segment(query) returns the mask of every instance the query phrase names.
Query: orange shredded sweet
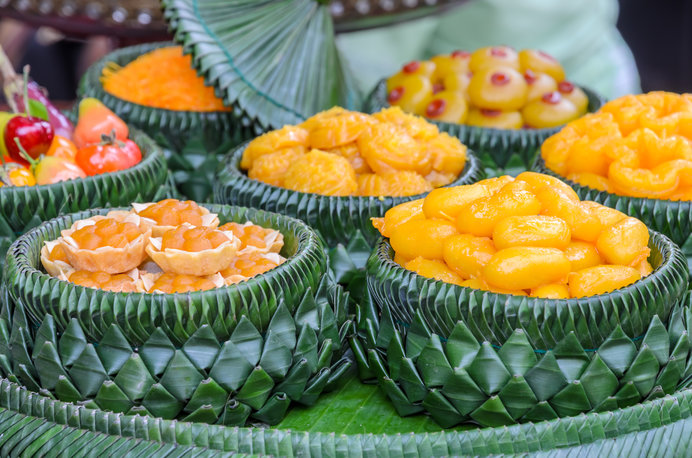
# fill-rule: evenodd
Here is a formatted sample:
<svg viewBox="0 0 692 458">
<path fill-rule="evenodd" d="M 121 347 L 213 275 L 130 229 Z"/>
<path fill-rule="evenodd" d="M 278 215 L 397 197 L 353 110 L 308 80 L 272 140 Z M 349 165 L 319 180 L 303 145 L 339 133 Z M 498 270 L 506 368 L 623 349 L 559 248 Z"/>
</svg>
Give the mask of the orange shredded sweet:
<svg viewBox="0 0 692 458">
<path fill-rule="evenodd" d="M 127 101 L 156 108 L 185 111 L 230 111 L 229 107 L 224 106 L 222 100 L 217 98 L 212 87 L 206 86 L 202 77 L 198 76 L 192 67 L 191 56 L 183 54 L 181 46 L 173 46 L 154 50 L 139 57 L 123 67 L 109 61 L 104 68 L 101 81 L 105 90 L 109 93 Z"/>
</svg>

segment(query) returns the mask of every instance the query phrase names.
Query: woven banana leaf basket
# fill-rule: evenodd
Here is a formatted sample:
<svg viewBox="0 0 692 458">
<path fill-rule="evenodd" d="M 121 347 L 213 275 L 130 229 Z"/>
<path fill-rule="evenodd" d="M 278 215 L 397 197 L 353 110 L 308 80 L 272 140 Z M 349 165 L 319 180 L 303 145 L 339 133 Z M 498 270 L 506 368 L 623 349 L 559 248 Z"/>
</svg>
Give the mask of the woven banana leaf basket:
<svg viewBox="0 0 692 458">
<path fill-rule="evenodd" d="M 105 91 L 101 82 L 102 73 L 108 62 L 124 66 L 138 57 L 157 48 L 176 46 L 173 42 L 143 44 L 120 49 L 109 54 L 89 68 L 82 78 L 78 90 L 78 98 L 95 97 L 101 101 L 129 124 L 141 129 L 153 138 L 164 150 L 178 188 L 183 194 L 196 201 L 206 201 L 211 192 L 211 182 L 218 168 L 221 155 L 233 146 L 260 133 L 257 128 L 243 122 L 232 112 L 209 112 L 177 111 L 150 107 L 124 100 Z"/>
<path fill-rule="evenodd" d="M 420 310 L 416 311 L 412 322 L 405 324 L 395 320 L 387 307 L 383 308 L 380 317 L 373 307 L 361 307 L 358 312 L 358 334 L 350 340 L 359 365 L 361 379 L 375 380 L 394 405 L 399 415 L 406 416 L 422 412 L 428 412 L 440 426 L 447 428 L 463 422 L 471 422 L 488 428 L 517 423 L 538 422 L 590 412 L 603 412 L 623 408 L 674 393 L 681 386 L 687 386 L 692 378 L 691 340 L 692 318 L 689 294 L 674 309 L 666 326 L 655 314 L 644 334 L 631 339 L 618 324 L 604 342 L 596 348 L 586 348 L 580 344 L 576 331 L 571 331 L 551 349 L 543 349 L 531 344 L 524 329 L 516 329 L 500 346 L 475 337 L 464 321 L 459 320 L 448 335 L 438 335 L 429 329 Z"/>
<path fill-rule="evenodd" d="M 145 133 L 132 128 L 130 138 L 138 144 L 144 156 L 140 163 L 126 170 L 60 182 L 55 184 L 26 187 L 0 187 L 0 273 L 4 264 L 4 256 L 11 243 L 20 235 L 44 221 L 60 215 L 97 207 L 116 207 L 139 201 L 146 201 L 165 196 L 168 192 L 168 171 L 164 156 L 160 148 Z"/>
<path fill-rule="evenodd" d="M 418 315 L 430 330 L 440 336 L 449 336 L 461 319 L 476 339 L 500 345 L 512 336 L 516 329 L 522 329 L 529 342 L 538 349 L 552 349 L 573 333 L 584 348 L 598 348 L 619 327 L 632 338 L 644 335 L 655 315 L 666 323 L 675 302 L 688 290 L 688 271 L 686 261 L 679 247 L 664 235 L 651 231 L 649 246 L 651 253 L 649 261 L 654 268 L 653 273 L 639 281 L 610 293 L 589 297 L 557 300 L 500 294 L 468 288 L 424 277 L 402 267 L 393 261 L 394 252 L 387 239 L 381 239 L 367 263 L 367 288 L 379 310 L 387 309 L 397 324 L 410 325 Z"/>
<path fill-rule="evenodd" d="M 559 131 L 561 127 L 538 129 L 527 129 L 511 130 L 487 128 L 435 121 L 429 120 L 440 129 L 458 138 L 471 149 L 477 152 L 488 175 L 493 176 L 520 171 L 530 168 L 534 161 L 538 149 L 545 139 Z M 373 113 L 390 106 L 387 96 L 386 80 L 381 80 L 367 98 L 363 110 L 368 113 Z M 604 99 L 588 88 L 581 87 L 589 99 L 588 112 L 595 112 L 605 103 Z"/>
<path fill-rule="evenodd" d="M 246 143 L 231 151 L 226 158 L 224 167 L 217 177 L 214 194 L 216 202 L 247 206 L 288 215 L 302 220 L 320 233 L 329 247 L 348 243 L 356 237 L 362 236 L 371 247 L 379 236 L 369 218 L 383 216 L 387 210 L 399 204 L 420 198 L 425 195 L 401 197 L 324 196 L 316 194 L 299 192 L 270 185 L 257 180 L 250 179 L 240 168 L 240 162 Z M 468 150 L 466 166 L 457 179 L 447 186 L 456 186 L 473 183 L 484 177 L 480 162 L 472 152 Z"/>
<path fill-rule="evenodd" d="M 292 402 L 311 406 L 323 391 L 330 389 L 351 366 L 351 360 L 343 357 L 351 324 L 347 316 L 348 297 L 325 270 L 325 255 L 316 235 L 301 222 L 283 216 L 236 207 L 210 206 L 223 222 L 249 220 L 284 233 L 283 253 L 289 260 L 273 270 L 236 285 L 203 292 L 180 294 L 113 293 L 82 287 L 53 278 L 40 271 L 38 256 L 43 241 L 53 239 L 75 220 L 106 212 L 97 210 L 68 215 L 47 222 L 17 240 L 8 253 L 8 268 L 2 285 L 4 309 L 0 317 L 0 330 L 9 331 L 0 345 L 0 375 L 61 401 L 117 412 L 196 422 L 242 425 L 251 420 L 273 425 L 283 418 Z"/>
<path fill-rule="evenodd" d="M 541 156 L 538 153 L 533 166 L 533 170 L 554 176 L 569 184 L 577 193 L 582 200 L 591 200 L 616 209 L 626 214 L 641 220 L 649 227 L 666 235 L 685 250 L 685 254 L 690 254 L 690 248 L 685 246 L 692 232 L 692 201 L 674 201 L 659 199 L 653 199 L 622 196 L 590 188 L 569 180 L 547 168 Z"/>
</svg>

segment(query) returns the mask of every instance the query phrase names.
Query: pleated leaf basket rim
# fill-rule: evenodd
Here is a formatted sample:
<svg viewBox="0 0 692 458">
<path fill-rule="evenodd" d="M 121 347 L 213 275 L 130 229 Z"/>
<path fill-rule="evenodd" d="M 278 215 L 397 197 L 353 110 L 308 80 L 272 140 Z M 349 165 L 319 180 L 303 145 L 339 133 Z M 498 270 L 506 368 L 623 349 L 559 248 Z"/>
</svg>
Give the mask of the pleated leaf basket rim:
<svg viewBox="0 0 692 458">
<path fill-rule="evenodd" d="M 620 409 L 601 413 L 591 413 L 539 422 L 472 430 L 401 434 L 337 434 L 326 432 L 309 432 L 253 427 L 230 427 L 108 412 L 59 401 L 29 390 L 3 377 L 0 381 L 0 407 L 26 416 L 18 419 L 14 426 L 29 423 L 28 419 L 40 419 L 39 423 L 55 429 L 98 433 L 98 437 L 113 436 L 124 442 L 151 441 L 179 446 L 201 447 L 207 450 L 232 451 L 244 453 L 301 453 L 334 456 L 345 450 L 399 451 L 398 456 L 411 454 L 421 456 L 535 452 L 578 446 L 631 433 L 654 430 L 692 417 L 692 389 L 684 389 L 673 394 Z M 410 441 L 401 441 L 406 436 Z"/>
<path fill-rule="evenodd" d="M 689 274 L 685 258 L 680 248 L 664 235 L 650 230 L 649 246 L 652 250 L 652 256 L 661 255 L 661 262 L 650 275 L 629 285 L 609 293 L 580 298 L 560 299 L 534 298 L 489 292 L 460 286 L 424 277 L 397 264 L 393 259 L 393 250 L 387 238 L 381 238 L 368 260 L 367 271 L 368 288 L 372 293 L 384 288 L 388 291 L 408 285 L 415 285 L 415 290 L 430 295 L 430 291 L 435 291 L 433 311 L 420 304 L 420 297 L 415 304 L 408 301 L 407 306 L 420 309 L 434 333 L 447 337 L 447 333 L 439 331 L 451 326 L 447 321 L 465 320 L 469 326 L 476 330 L 474 334 L 496 344 L 500 343 L 494 335 L 478 335 L 484 331 L 507 338 L 515 328 L 522 327 L 522 320 L 527 320 L 538 325 L 525 330 L 533 344 L 540 348 L 539 338 L 546 345 L 553 345 L 564 336 L 557 333 L 552 329 L 545 329 L 544 316 L 559 317 L 567 313 L 576 324 L 581 316 L 586 321 L 594 321 L 594 316 L 588 316 L 590 309 L 603 311 L 606 323 L 592 323 L 603 336 L 591 336 L 591 342 L 583 335 L 576 335 L 583 345 L 591 346 L 599 344 L 619 324 L 624 324 L 635 311 L 631 311 L 630 299 L 643 303 L 647 310 L 644 314 L 650 318 L 657 313 L 665 321 L 674 304 L 686 290 Z M 451 298 L 458 304 L 473 301 L 477 304 L 494 303 L 501 307 L 490 307 L 492 311 L 491 323 L 468 323 L 472 316 L 448 316 L 448 300 L 437 302 L 437 298 Z M 472 314 L 475 318 L 487 317 L 485 311 L 477 311 Z M 613 310 L 608 308 L 617 306 L 617 316 L 612 317 Z M 404 314 L 413 316 L 412 310 L 404 310 Z M 397 319 L 401 319 L 401 313 L 392 312 Z M 648 299 L 660 302 L 656 304 L 647 303 Z M 385 288 L 385 282 L 391 284 L 391 288 Z M 477 317 L 477 313 L 483 313 L 483 317 Z M 673 294 L 670 301 L 665 298 Z M 389 301 L 398 299 L 387 297 Z M 553 332 L 550 336 L 543 334 Z"/>
<path fill-rule="evenodd" d="M 638 208 L 640 214 L 653 214 L 654 208 L 659 205 L 664 206 L 672 214 L 684 217 L 687 216 L 687 223 L 692 225 L 692 201 L 675 201 L 664 199 L 656 199 L 626 196 L 615 194 L 585 186 L 568 179 L 555 172 L 547 167 L 539 151 L 536 157 L 533 168 L 535 171 L 553 176 L 563 181 L 573 188 L 583 200 L 592 200 L 614 208 L 621 209 Z M 685 243 L 686 236 L 684 240 L 675 240 L 681 245 Z"/>
<path fill-rule="evenodd" d="M 77 220 L 103 214 L 113 210 L 127 210 L 126 208 L 114 209 L 96 209 L 60 216 L 42 224 L 18 238 L 12 245 L 7 253 L 4 286 L 12 296 L 18 295 L 22 297 L 36 291 L 62 291 L 59 297 L 63 297 L 67 293 L 75 292 L 77 297 L 86 297 L 89 304 L 107 301 L 111 306 L 118 301 L 131 298 L 133 304 L 143 303 L 158 310 L 187 299 L 191 301 L 216 298 L 217 302 L 225 302 L 224 293 L 237 291 L 238 293 L 249 292 L 254 288 L 266 285 L 276 288 L 286 284 L 294 285 L 297 275 L 323 275 L 326 263 L 323 246 L 317 234 L 300 220 L 278 214 L 250 208 L 225 205 L 201 204 L 212 212 L 221 214 L 226 211 L 230 216 L 230 221 L 241 217 L 254 222 L 265 222 L 279 229 L 282 233 L 291 232 L 295 234 L 296 250 L 284 263 L 265 273 L 236 284 L 208 290 L 185 293 L 163 294 L 113 292 L 83 287 L 51 276 L 40 269 L 40 262 L 38 254 L 46 238 L 54 236 Z M 39 310 L 41 316 L 46 313 L 55 314 L 54 307 L 43 304 L 28 304 L 28 308 L 47 307 L 51 309 Z M 82 316 L 80 311 L 71 309 L 60 311 L 72 317 Z M 301 293 L 309 287 L 310 277 L 298 283 L 304 289 L 293 293 Z M 100 332 L 105 333 L 110 323 L 106 319 Z M 30 281 L 35 284 L 28 290 L 26 284 Z M 49 297 L 48 303 L 55 302 Z M 172 306 L 172 311 L 176 310 L 176 306 Z"/>
<path fill-rule="evenodd" d="M 259 190 L 263 191 L 263 195 L 271 195 L 273 200 L 283 200 L 276 197 L 276 191 L 285 195 L 296 195 L 304 199 L 317 199 L 328 202 L 336 202 L 340 205 L 350 205 L 355 202 L 356 206 L 365 208 L 373 201 L 379 202 L 384 208 L 389 208 L 405 202 L 423 198 L 428 194 L 424 193 L 415 195 L 395 197 L 391 196 L 330 196 L 314 193 L 301 192 L 268 184 L 261 181 L 249 178 L 247 174 L 240 169 L 240 162 L 244 151 L 251 141 L 247 141 L 229 152 L 226 161 L 226 165 L 219 175 L 215 185 L 216 190 L 215 194 L 219 200 L 223 198 L 224 190 L 229 188 L 238 189 L 245 193 L 253 194 Z M 466 164 L 460 175 L 451 183 L 444 187 L 452 187 L 474 183 L 484 177 L 480 161 L 472 150 L 468 149 L 466 155 Z"/>
<path fill-rule="evenodd" d="M 142 152 L 142 159 L 138 164 L 123 170 L 94 175 L 50 184 L 29 186 L 4 186 L 0 187 L 0 196 L 4 197 L 8 195 L 21 196 L 29 194 L 43 194 L 47 196 L 52 191 L 58 189 L 63 189 L 68 186 L 87 184 L 101 185 L 112 179 L 118 179 L 126 181 L 129 176 L 136 173 L 142 173 L 149 170 L 166 169 L 166 164 L 165 159 L 161 150 L 151 138 L 145 133 L 138 129 L 130 127 L 130 139 L 134 141 L 140 148 Z"/>
<path fill-rule="evenodd" d="M 426 118 L 426 120 L 438 126 L 441 130 L 452 133 L 463 141 L 467 141 L 473 146 L 472 142 L 484 137 L 496 138 L 507 137 L 507 144 L 533 144 L 537 147 L 547 138 L 561 130 L 563 126 L 535 129 L 503 129 L 474 126 L 463 124 L 444 122 L 432 120 Z M 386 78 L 379 81 L 366 100 L 367 111 L 374 112 L 391 106 L 387 100 Z M 598 110 L 605 103 L 605 99 L 589 88 L 579 86 L 587 96 L 589 100 L 588 112 L 592 113 Z"/>
<path fill-rule="evenodd" d="M 79 98 L 93 97 L 98 99 L 120 116 L 124 117 L 127 122 L 146 122 L 154 112 L 163 114 L 168 118 L 180 120 L 174 125 L 190 125 L 194 121 L 201 119 L 213 120 L 219 117 L 223 118 L 234 119 L 233 111 L 209 111 L 175 110 L 144 105 L 125 100 L 110 93 L 105 90 L 101 81 L 103 71 L 107 63 L 111 62 L 124 66 L 141 56 L 156 49 L 179 46 L 176 42 L 155 42 L 135 45 L 118 49 L 108 54 L 95 63 L 86 71 L 79 84 L 78 93 Z M 135 116 L 142 119 L 134 119 Z"/>
</svg>

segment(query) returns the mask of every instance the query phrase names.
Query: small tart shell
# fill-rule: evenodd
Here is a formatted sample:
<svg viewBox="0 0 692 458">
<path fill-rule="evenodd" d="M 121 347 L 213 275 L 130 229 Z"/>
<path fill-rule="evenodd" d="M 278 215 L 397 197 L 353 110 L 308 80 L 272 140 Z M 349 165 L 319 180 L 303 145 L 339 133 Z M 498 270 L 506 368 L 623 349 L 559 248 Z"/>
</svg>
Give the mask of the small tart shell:
<svg viewBox="0 0 692 458">
<path fill-rule="evenodd" d="M 220 231 L 230 239 L 213 249 L 191 252 L 168 248 L 161 250 L 162 242 L 162 237 L 151 237 L 146 247 L 146 252 L 152 260 L 165 272 L 180 274 L 200 276 L 207 276 L 212 275 L 228 267 L 235 256 L 241 243 L 239 239 L 230 231 Z"/>
<path fill-rule="evenodd" d="M 282 248 L 284 244 L 284 239 L 283 235 L 280 231 L 263 227 L 261 227 L 267 231 L 264 241 L 265 241 L 265 248 L 261 248 L 250 245 L 248 245 L 244 248 L 238 251 L 238 255 L 241 255 L 255 252 L 264 253 L 278 253 Z M 241 225 L 241 227 L 255 226 L 256 225 L 249 221 Z"/>
<path fill-rule="evenodd" d="M 141 217 L 143 224 L 152 229 L 152 237 L 161 237 L 166 232 L 179 226 L 166 226 L 160 225 L 155 221 L 149 218 Z M 202 206 L 199 206 L 202 211 L 202 226 L 215 229 L 219 226 L 219 219 L 217 214 L 212 213 L 206 208 Z M 132 203 L 133 213 L 139 216 L 139 213 L 150 206 L 155 204 L 157 202 L 150 202 L 148 203 Z M 190 223 L 182 223 L 186 225 Z"/>
<path fill-rule="evenodd" d="M 135 288 L 131 291 L 127 291 L 111 289 L 107 289 L 97 288 L 91 287 L 91 289 L 100 289 L 105 291 L 116 292 L 123 292 L 127 293 L 134 292 L 140 292 L 139 285 L 139 272 L 136 268 L 124 273 L 132 278 L 132 284 Z M 76 271 L 74 270 L 68 274 L 64 274 L 59 277 L 62 280 L 70 282 L 69 277 Z M 82 286 L 81 284 L 77 286 Z"/>
<path fill-rule="evenodd" d="M 151 273 L 147 272 L 143 273 L 140 270 L 140 278 L 137 284 L 138 290 L 140 292 L 148 292 L 154 284 L 163 273 L 162 272 L 156 273 Z M 206 276 L 207 279 L 213 282 L 216 288 L 226 286 L 223 277 L 218 273 L 213 274 L 215 275 Z M 169 294 L 159 290 L 155 290 L 150 293 L 157 294 Z"/>
<path fill-rule="evenodd" d="M 152 230 L 148 229 L 122 248 L 116 248 L 107 246 L 97 248 L 93 250 L 81 249 L 71 235 L 76 231 L 88 225 L 94 225 L 98 220 L 106 218 L 101 216 L 96 216 L 91 218 L 75 222 L 70 229 L 62 231 L 62 237 L 57 240 L 64 248 L 68 259 L 72 267 L 76 270 L 84 270 L 92 272 L 102 271 L 111 274 L 116 274 L 130 271 L 140 265 L 146 257 L 146 246 Z M 142 228 L 139 223 L 141 219 L 136 215 L 130 215 L 119 222 L 132 222 Z"/>
<path fill-rule="evenodd" d="M 53 241 L 46 241 L 40 252 L 40 258 L 43 266 L 47 273 L 53 277 L 59 278 L 65 273 L 68 277 L 75 270 L 71 265 L 63 261 L 50 259 L 50 255 L 55 247 L 60 243 L 60 238 Z"/>
<path fill-rule="evenodd" d="M 228 286 L 242 282 L 254 277 L 243 276 L 245 275 L 233 274 L 235 275 L 230 275 L 224 278 L 225 284 Z M 286 259 L 277 253 L 271 252 L 273 253 L 265 253 L 261 256 L 272 261 L 277 264 L 277 267 L 286 261 Z"/>
</svg>

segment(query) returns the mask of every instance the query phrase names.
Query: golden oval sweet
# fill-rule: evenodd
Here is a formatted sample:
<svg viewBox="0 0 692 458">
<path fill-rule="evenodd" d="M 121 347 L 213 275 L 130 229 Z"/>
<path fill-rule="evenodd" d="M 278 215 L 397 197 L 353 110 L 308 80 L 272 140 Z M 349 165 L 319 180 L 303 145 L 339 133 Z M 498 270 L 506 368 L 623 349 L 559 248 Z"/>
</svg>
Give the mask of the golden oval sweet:
<svg viewBox="0 0 692 458">
<path fill-rule="evenodd" d="M 579 198 L 576 192 L 568 185 L 559 179 L 549 175 L 528 171 L 519 174 L 516 178 L 517 181 L 523 181 L 529 184 L 534 192 L 546 186 L 550 186 L 562 190 L 564 195 L 571 200 L 575 202 L 579 202 Z"/>
<path fill-rule="evenodd" d="M 536 191 L 536 196 L 540 202 L 542 209 L 540 214 L 558 217 L 567 223 L 571 231 L 572 238 L 574 239 L 592 242 L 596 240 L 601 232 L 602 226 L 599 219 L 588 210 L 580 205 L 580 202 L 576 202 L 571 199 L 569 194 L 564 192 L 562 189 L 550 186 L 546 186 Z"/>
<path fill-rule="evenodd" d="M 372 218 L 373 224 L 384 237 L 390 237 L 394 229 L 405 222 L 412 220 L 421 220 L 426 218 L 423 212 L 424 199 L 418 199 L 403 203 L 389 209 L 385 214 L 383 218 Z"/>
<path fill-rule="evenodd" d="M 650 251 L 648 247 L 649 237 L 649 233 L 647 228 L 640 220 L 631 217 L 627 217 L 603 231 L 598 238 L 596 245 L 599 252 L 608 263 L 628 266 L 635 262 L 639 262 L 647 257 Z"/>
<path fill-rule="evenodd" d="M 429 259 L 443 260 L 443 246 L 445 239 L 458 233 L 453 223 L 440 220 L 417 219 L 408 221 L 400 225 L 393 230 L 390 240 L 393 249 L 398 253 L 407 258 L 413 259 L 419 256 Z"/>
<path fill-rule="evenodd" d="M 549 247 L 563 249 L 569 244 L 571 237 L 570 229 L 565 221 L 553 216 L 535 215 L 527 216 L 510 216 L 498 222 L 494 229 L 492 238 L 497 249 L 502 249 L 515 246 Z"/>
<path fill-rule="evenodd" d="M 490 194 L 486 187 L 479 183 L 477 184 L 446 188 L 439 188 L 432 191 L 425 197 L 423 205 L 423 212 L 427 218 L 439 218 L 454 221 L 462 207 L 482 197 L 488 197 Z"/>
<path fill-rule="evenodd" d="M 461 285 L 463 281 L 462 277 L 450 269 L 444 262 L 417 257 L 406 264 L 406 269 L 413 271 L 425 277 L 454 284 Z"/>
<path fill-rule="evenodd" d="M 590 267 L 570 274 L 568 282 L 571 297 L 584 297 L 608 293 L 633 283 L 641 278 L 639 271 L 631 267 L 619 265 L 601 265 Z"/>
<path fill-rule="evenodd" d="M 492 240 L 486 237 L 476 237 L 469 234 L 460 234 L 449 237 L 445 241 L 443 247 L 443 258 L 447 265 L 464 278 L 475 277 L 480 277 L 486 264 L 490 261 L 496 250 Z"/>
<path fill-rule="evenodd" d="M 594 245 L 588 242 L 576 241 L 571 241 L 564 250 L 565 254 L 570 261 L 572 271 L 577 271 L 600 264 L 603 264 L 603 259 Z"/>
<path fill-rule="evenodd" d="M 557 284 L 553 284 L 543 285 L 532 289 L 530 295 L 532 297 L 544 298 L 553 299 L 566 299 L 570 297 L 568 287 L 563 284 L 555 283 Z"/>
<path fill-rule="evenodd" d="M 592 201 L 582 201 L 580 205 L 589 211 L 601 221 L 601 224 L 604 229 L 609 227 L 626 218 L 627 218 L 627 215 L 617 210 Z"/>
<path fill-rule="evenodd" d="M 493 256 L 484 269 L 484 279 L 492 286 L 505 289 L 516 290 L 532 289 L 545 284 L 555 283 L 567 276 L 570 271 L 571 266 L 570 262 L 563 252 L 555 248 L 529 247 L 511 247 L 499 251 Z"/>
<path fill-rule="evenodd" d="M 510 216 L 525 216 L 538 214 L 541 209 L 541 205 L 535 194 L 525 190 L 506 189 L 516 183 L 510 183 L 498 193 L 490 197 L 481 198 L 461 208 L 457 216 L 456 223 L 460 232 L 485 237 L 491 236 L 496 225 L 499 221 Z"/>
</svg>

